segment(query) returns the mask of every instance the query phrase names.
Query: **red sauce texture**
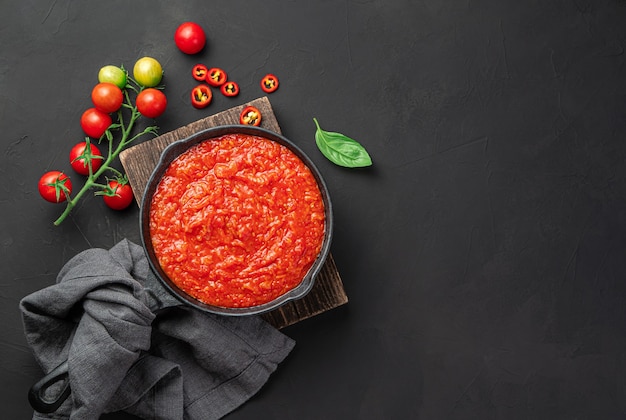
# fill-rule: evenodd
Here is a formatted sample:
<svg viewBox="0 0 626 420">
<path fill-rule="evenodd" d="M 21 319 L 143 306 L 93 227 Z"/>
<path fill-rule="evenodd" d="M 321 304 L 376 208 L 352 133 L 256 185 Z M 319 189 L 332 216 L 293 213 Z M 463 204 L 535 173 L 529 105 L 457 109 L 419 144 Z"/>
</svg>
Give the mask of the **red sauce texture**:
<svg viewBox="0 0 626 420">
<path fill-rule="evenodd" d="M 175 159 L 166 171 L 152 199 L 150 214 L 150 231 L 153 247 L 160 265 L 170 279 L 188 294 L 205 303 L 221 307 L 234 308 L 251 307 L 269 302 L 297 286 L 310 268 L 321 249 L 325 230 L 324 206 L 317 182 L 308 167 L 288 148 L 265 138 L 242 134 L 231 134 L 199 143 Z"/>
</svg>

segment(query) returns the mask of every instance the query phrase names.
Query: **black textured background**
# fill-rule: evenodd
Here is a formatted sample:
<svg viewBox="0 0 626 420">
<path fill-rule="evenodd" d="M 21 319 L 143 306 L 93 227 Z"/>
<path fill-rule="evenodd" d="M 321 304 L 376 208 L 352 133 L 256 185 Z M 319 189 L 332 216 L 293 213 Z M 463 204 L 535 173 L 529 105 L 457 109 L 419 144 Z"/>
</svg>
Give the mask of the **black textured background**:
<svg viewBox="0 0 626 420">
<path fill-rule="evenodd" d="M 334 205 L 336 227 L 332 250 L 350 300 L 349 305 L 285 329 L 298 346 L 261 391 L 228 419 L 612 419 L 626 418 L 626 167 L 626 81 L 625 72 L 626 2 L 615 0 L 466 0 L 278 1 L 136 1 L 0 0 L 0 239 L 3 274 L 0 283 L 0 404 L 4 418 L 23 419 L 31 417 L 26 391 L 42 374 L 23 338 L 18 302 L 23 296 L 53 283 L 57 272 L 68 259 L 88 247 L 110 247 L 124 237 L 139 242 L 138 209 L 115 213 L 90 196 L 59 228 L 51 225 L 62 209 L 41 200 L 35 186 L 40 175 L 51 168 L 71 172 L 67 156 L 70 147 L 84 137 L 78 124 L 100 67 L 110 63 L 130 68 L 141 55 L 154 56 L 164 65 L 168 112 L 157 121 L 162 133 L 262 95 L 257 81 L 269 71 L 280 77 L 281 88 L 269 97 L 284 134 L 310 155 L 326 178 Z M 328 163 L 315 147 L 313 116 L 325 129 L 342 132 L 360 141 L 372 155 L 374 166 L 364 170 L 347 170 Z M 199 62 L 224 68 L 243 90 L 236 100 L 216 95 L 212 106 L 199 112 L 189 105 L 190 68 Z M 202 24 L 210 40 L 207 48 L 195 57 L 178 52 L 172 39 L 175 28 L 186 19 Z"/>
</svg>

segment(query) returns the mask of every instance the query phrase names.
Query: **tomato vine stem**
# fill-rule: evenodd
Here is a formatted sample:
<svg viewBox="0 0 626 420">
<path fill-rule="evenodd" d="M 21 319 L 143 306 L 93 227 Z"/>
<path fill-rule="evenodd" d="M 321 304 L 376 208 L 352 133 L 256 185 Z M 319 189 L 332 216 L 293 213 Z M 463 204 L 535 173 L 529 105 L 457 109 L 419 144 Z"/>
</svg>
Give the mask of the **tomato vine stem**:
<svg viewBox="0 0 626 420">
<path fill-rule="evenodd" d="M 58 226 L 63 222 L 87 191 L 95 187 L 103 187 L 97 181 L 107 170 L 119 176 L 120 172 L 111 166 L 111 165 L 121 152 L 130 144 L 137 139 L 147 134 L 157 135 L 158 126 L 148 126 L 143 131 L 131 136 L 135 124 L 141 115 L 136 106 L 132 102 L 127 89 L 124 89 L 125 101 L 122 108 L 118 111 L 117 115 L 118 119 L 117 123 L 112 124 L 101 138 L 105 138 L 108 142 L 108 156 L 103 162 L 100 168 L 94 173 L 90 173 L 83 186 L 71 199 L 67 201 L 65 209 L 61 215 L 55 220 L 54 225 Z M 111 129 L 120 129 L 121 137 L 117 146 L 114 146 L 114 139 Z M 125 108 L 130 110 L 130 118 L 126 124 L 123 113 Z M 137 92 L 136 88 L 132 86 L 127 86 Z"/>
</svg>

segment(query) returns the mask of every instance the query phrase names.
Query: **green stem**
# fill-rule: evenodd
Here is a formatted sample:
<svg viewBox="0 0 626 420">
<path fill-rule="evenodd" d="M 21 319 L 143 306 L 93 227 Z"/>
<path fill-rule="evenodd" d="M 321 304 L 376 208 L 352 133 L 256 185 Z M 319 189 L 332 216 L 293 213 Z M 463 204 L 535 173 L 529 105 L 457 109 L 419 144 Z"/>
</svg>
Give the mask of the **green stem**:
<svg viewBox="0 0 626 420">
<path fill-rule="evenodd" d="M 115 176 L 119 178 L 123 177 L 123 173 L 122 173 L 116 169 L 112 167 L 109 168 L 109 169 Z"/>
<path fill-rule="evenodd" d="M 113 139 L 109 140 L 109 151 L 108 156 L 99 169 L 94 173 L 89 175 L 85 183 L 72 199 L 67 202 L 65 210 L 53 224 L 59 226 L 71 212 L 78 202 L 87 191 L 94 187 L 101 187 L 102 184 L 97 183 L 97 179 L 106 171 L 112 171 L 117 174 L 121 174 L 116 169 L 110 166 L 112 162 L 116 159 L 120 152 L 136 139 L 141 136 L 148 133 L 155 133 L 156 128 L 152 126 L 145 129 L 140 133 L 130 138 L 131 133 L 136 122 L 141 116 L 136 107 L 132 105 L 129 95 L 125 91 L 126 101 L 130 109 L 132 110 L 130 119 L 125 126 L 121 109 L 118 113 L 118 120 L 120 125 L 121 135 L 121 139 L 115 150 L 113 147 Z"/>
</svg>

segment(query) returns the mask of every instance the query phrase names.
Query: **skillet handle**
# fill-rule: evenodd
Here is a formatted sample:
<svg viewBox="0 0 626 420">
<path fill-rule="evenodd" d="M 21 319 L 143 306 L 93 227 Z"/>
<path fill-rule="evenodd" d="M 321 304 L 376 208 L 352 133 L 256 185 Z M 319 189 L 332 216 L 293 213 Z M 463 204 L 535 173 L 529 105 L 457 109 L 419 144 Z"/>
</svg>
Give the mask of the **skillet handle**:
<svg viewBox="0 0 626 420">
<path fill-rule="evenodd" d="M 41 413 L 51 413 L 57 410 L 69 396 L 71 392 L 69 381 L 68 368 L 68 361 L 66 360 L 46 375 L 31 387 L 28 394 L 28 400 L 34 410 Z M 63 385 L 59 393 L 55 396 L 50 396 L 46 395 L 49 387 L 59 382 L 63 380 Z"/>
</svg>

